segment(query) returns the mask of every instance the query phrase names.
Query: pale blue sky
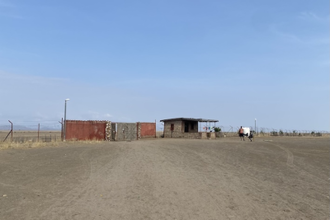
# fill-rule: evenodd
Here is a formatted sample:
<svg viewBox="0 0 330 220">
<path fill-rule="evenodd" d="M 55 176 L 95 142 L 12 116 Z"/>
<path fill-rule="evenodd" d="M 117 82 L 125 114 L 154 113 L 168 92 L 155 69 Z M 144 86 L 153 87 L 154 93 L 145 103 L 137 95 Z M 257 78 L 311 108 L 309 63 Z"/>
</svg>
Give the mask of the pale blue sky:
<svg viewBox="0 0 330 220">
<path fill-rule="evenodd" d="M 104 120 L 133 122 L 138 121 L 151 121 L 174 117 L 198 117 L 219 119 L 218 125 L 247 126 L 253 125 L 256 117 L 258 126 L 277 129 L 330 130 L 329 51 L 329 0 L 310 1 L 298 0 L 277 1 L 257 0 L 252 1 L 232 0 L 218 1 L 158 0 L 126 1 L 82 1 L 0 0 L 0 125 L 8 124 L 8 119 L 17 124 L 55 123 L 63 117 L 64 99 L 69 98 L 67 114 L 68 119 Z"/>
</svg>

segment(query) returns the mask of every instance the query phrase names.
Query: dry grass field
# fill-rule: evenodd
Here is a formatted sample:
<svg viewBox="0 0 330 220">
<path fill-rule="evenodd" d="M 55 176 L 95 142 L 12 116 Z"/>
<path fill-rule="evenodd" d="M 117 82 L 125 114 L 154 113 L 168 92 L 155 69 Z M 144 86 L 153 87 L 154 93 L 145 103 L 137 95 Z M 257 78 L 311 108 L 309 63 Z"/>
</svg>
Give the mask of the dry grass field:
<svg viewBox="0 0 330 220">
<path fill-rule="evenodd" d="M 16 142 L 20 143 L 25 142 L 34 142 L 38 140 L 38 131 L 14 131 L 13 134 L 13 141 Z M 42 142 L 50 142 L 61 141 L 61 132 L 59 131 L 40 131 L 39 134 L 39 141 Z M 2 131 L 0 129 L 0 143 L 5 139 L 9 132 L 10 131 Z M 9 135 L 6 140 L 9 141 L 11 140 L 11 135 Z"/>
<path fill-rule="evenodd" d="M 21 219 L 135 219 L 289 219 L 329 219 L 329 196 L 330 182 L 329 175 L 330 151 L 329 138 L 320 138 L 268 137 L 266 138 L 256 138 L 254 142 L 241 141 L 237 138 L 223 138 L 215 140 L 157 139 L 126 142 L 72 142 L 49 144 L 43 147 L 31 148 L 21 145 L 12 146 L 0 151 L 0 219 L 12 220 Z"/>
</svg>

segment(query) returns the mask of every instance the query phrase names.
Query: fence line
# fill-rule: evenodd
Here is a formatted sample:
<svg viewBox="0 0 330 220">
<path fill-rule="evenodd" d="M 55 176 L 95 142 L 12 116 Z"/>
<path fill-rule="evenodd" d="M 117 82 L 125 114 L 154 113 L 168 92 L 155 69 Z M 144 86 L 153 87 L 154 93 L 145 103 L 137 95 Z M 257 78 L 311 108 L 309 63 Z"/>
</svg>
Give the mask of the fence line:
<svg viewBox="0 0 330 220">
<path fill-rule="evenodd" d="M 53 134 L 49 134 L 51 135 L 43 135 L 39 137 L 33 136 L 22 136 L 14 137 L 12 141 L 13 142 L 21 143 L 28 142 L 53 142 L 62 141 L 61 136 L 62 135 Z"/>
<path fill-rule="evenodd" d="M 246 126 L 244 127 L 249 127 L 252 132 L 256 135 L 261 136 L 319 136 L 330 135 L 330 131 L 318 130 L 305 130 L 285 129 L 280 129 L 261 127 L 256 127 L 256 132 L 254 126 Z M 222 125 L 217 127 L 221 128 L 221 132 L 227 136 L 237 136 L 240 126 L 234 126 L 228 125 L 230 126 L 224 126 Z"/>
<path fill-rule="evenodd" d="M 38 124 L 30 125 L 14 124 L 12 133 L 13 137 L 8 137 L 6 141 L 21 142 L 35 142 L 39 141 L 42 142 L 46 142 L 61 141 L 62 139 L 61 125 L 58 121 L 57 123 L 47 123 L 44 125 L 40 122 L 40 127 L 39 138 L 38 135 Z M 304 130 L 286 129 L 282 129 L 262 127 L 256 127 L 256 132 L 254 126 L 245 126 L 248 127 L 254 132 L 255 136 L 312 136 L 316 137 L 321 136 L 330 136 L 330 132 L 322 130 Z M 233 136 L 237 136 L 237 133 L 240 126 L 232 125 L 218 125 L 222 133 L 228 137 Z M 4 141 L 4 140 L 11 130 L 11 124 L 0 124 L 0 142 Z"/>
<path fill-rule="evenodd" d="M 15 121 L 13 124 L 9 121 L 12 124 L 6 124 L 0 125 L 0 142 L 8 141 L 21 143 L 26 142 L 46 142 L 61 141 L 62 139 L 61 125 L 55 123 L 51 123 L 39 124 L 41 123 L 33 124 L 29 123 L 27 126 L 24 122 L 20 124 L 15 124 Z M 11 135 L 9 139 L 8 137 L 9 133 Z"/>
</svg>

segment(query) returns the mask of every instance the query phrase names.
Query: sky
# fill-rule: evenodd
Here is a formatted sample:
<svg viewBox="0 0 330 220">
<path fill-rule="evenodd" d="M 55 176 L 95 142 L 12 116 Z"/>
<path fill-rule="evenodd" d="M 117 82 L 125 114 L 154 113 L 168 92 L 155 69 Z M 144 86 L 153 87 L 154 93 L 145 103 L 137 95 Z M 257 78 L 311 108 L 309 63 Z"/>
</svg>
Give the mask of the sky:
<svg viewBox="0 0 330 220">
<path fill-rule="evenodd" d="M 156 120 L 159 128 L 161 119 L 184 117 L 218 119 L 218 126 L 254 126 L 256 120 L 257 126 L 267 128 L 330 131 L 330 84 L 329 27 L 330 21 L 328 0 L 309 1 L 303 0 L 252 0 L 248 1 L 238 0 L 162 0 L 120 1 L 58 0 L 54 1 L 32 0 L 0 0 L 0 125 L 7 125 L 9 120 L 18 125 L 51 125 L 56 127 L 63 116 L 65 99 L 71 99 L 67 103 L 67 120 L 108 120 L 116 122 L 152 122 Z"/>
</svg>

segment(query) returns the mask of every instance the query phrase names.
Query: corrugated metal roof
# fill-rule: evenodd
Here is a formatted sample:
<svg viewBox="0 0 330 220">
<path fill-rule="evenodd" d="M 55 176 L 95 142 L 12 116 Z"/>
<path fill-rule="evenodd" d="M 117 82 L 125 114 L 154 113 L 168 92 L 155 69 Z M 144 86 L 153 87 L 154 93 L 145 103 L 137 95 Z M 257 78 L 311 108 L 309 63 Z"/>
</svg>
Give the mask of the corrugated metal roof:
<svg viewBox="0 0 330 220">
<path fill-rule="evenodd" d="M 173 121 L 191 121 L 206 122 L 218 122 L 218 120 L 211 119 L 195 118 L 186 118 L 183 117 L 179 118 L 173 118 L 160 120 L 160 122 Z"/>
</svg>

